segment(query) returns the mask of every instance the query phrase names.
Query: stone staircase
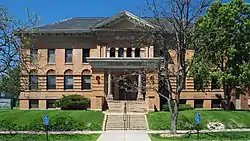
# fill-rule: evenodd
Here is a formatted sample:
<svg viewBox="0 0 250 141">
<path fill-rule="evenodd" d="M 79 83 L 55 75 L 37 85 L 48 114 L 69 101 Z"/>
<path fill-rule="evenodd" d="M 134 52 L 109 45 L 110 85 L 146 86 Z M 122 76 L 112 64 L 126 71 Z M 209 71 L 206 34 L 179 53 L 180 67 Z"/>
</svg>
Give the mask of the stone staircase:
<svg viewBox="0 0 250 141">
<path fill-rule="evenodd" d="M 124 101 L 118 101 L 112 100 L 114 101 L 108 101 L 108 112 L 123 113 L 124 111 L 125 102 L 127 103 L 127 113 L 131 112 L 142 113 L 146 113 L 147 111 L 147 104 L 146 106 L 145 101 L 126 101 L 128 102 Z"/>
<path fill-rule="evenodd" d="M 105 130 L 147 130 L 148 128 L 146 119 L 146 115 L 144 114 L 136 114 L 130 113 L 125 116 L 121 114 L 110 114 L 106 115 L 106 123 Z"/>
<path fill-rule="evenodd" d="M 108 106 L 109 108 L 106 113 L 105 116 L 104 130 L 147 130 L 148 128 L 147 120 L 146 115 L 147 111 L 147 107 L 144 101 L 108 101 Z M 126 115 L 124 111 L 125 102 L 127 106 Z"/>
</svg>

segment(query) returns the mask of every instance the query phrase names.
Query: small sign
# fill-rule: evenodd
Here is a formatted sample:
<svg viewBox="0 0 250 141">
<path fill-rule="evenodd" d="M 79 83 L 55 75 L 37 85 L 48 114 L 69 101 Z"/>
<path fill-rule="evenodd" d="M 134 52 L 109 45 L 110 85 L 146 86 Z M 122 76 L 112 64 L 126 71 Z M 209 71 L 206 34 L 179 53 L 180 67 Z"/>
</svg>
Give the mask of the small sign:
<svg viewBox="0 0 250 141">
<path fill-rule="evenodd" d="M 196 114 L 196 123 L 199 124 L 200 124 L 201 120 L 201 115 L 200 114 Z"/>
<path fill-rule="evenodd" d="M 48 126 L 49 124 L 49 118 L 46 114 L 46 117 L 45 115 L 43 119 L 44 121 L 44 125 Z"/>
</svg>

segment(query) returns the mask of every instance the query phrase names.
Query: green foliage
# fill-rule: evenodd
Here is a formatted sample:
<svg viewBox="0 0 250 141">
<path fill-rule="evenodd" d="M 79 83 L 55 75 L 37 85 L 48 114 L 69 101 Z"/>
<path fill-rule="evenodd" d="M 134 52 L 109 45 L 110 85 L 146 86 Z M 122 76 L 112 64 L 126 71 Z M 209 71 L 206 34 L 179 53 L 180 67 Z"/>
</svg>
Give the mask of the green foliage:
<svg viewBox="0 0 250 141">
<path fill-rule="evenodd" d="M 206 127 L 207 123 L 212 122 L 219 122 L 225 125 L 225 128 L 229 129 L 240 128 L 250 128 L 250 112 L 240 111 L 219 111 L 199 110 L 188 110 L 184 111 L 180 111 L 178 119 L 178 123 L 177 128 L 180 130 L 185 130 L 196 129 L 195 124 L 195 115 L 200 112 L 201 118 L 201 124 L 200 128 L 202 129 L 206 129 Z M 170 114 L 169 112 L 156 112 L 152 113 L 149 113 L 147 117 L 148 117 L 148 122 L 150 130 L 169 130 L 171 125 Z"/>
<path fill-rule="evenodd" d="M 192 105 L 186 104 L 179 104 L 179 111 L 192 110 L 194 110 L 194 107 L 190 106 Z M 169 111 L 169 107 L 167 103 L 163 105 L 162 106 L 162 111 Z M 172 107 L 174 107 L 173 104 L 172 102 Z"/>
<path fill-rule="evenodd" d="M 89 99 L 84 97 L 80 95 L 75 94 L 75 95 L 64 96 L 56 102 L 56 107 L 60 107 L 63 110 L 87 110 L 88 106 L 89 108 L 90 101 Z"/>
<path fill-rule="evenodd" d="M 12 69 L 8 71 L 8 74 L 4 75 L 0 80 L 0 91 L 3 92 L 7 93 L 9 97 L 16 99 L 19 97 L 20 89 L 20 71 L 17 67 L 16 69 Z"/>
<path fill-rule="evenodd" d="M 98 139 L 99 135 L 97 134 L 81 135 L 77 134 L 71 135 L 55 135 L 51 134 L 50 136 L 49 134 L 49 140 L 52 141 L 80 141 L 78 140 L 87 141 L 96 141 Z M 45 139 L 45 135 L 39 134 L 41 135 L 37 135 L 17 134 L 12 134 L 10 135 L 0 135 L 0 140 L 3 141 L 44 141 Z"/>
<path fill-rule="evenodd" d="M 249 62 L 250 58 L 249 59 L 250 45 L 249 47 L 250 39 L 250 9 L 249 5 L 242 0 L 233 0 L 228 3 L 223 3 L 220 1 L 216 1 L 213 5 L 207 9 L 207 14 L 201 17 L 196 24 L 195 28 L 196 36 L 195 43 L 198 47 L 197 51 L 195 55 L 195 61 L 193 69 L 192 74 L 199 78 L 206 79 L 211 79 L 212 75 L 215 73 L 221 85 L 223 84 L 230 85 L 238 85 L 245 82 L 245 79 L 238 79 L 242 71 L 241 66 Z M 245 78 L 245 75 L 241 76 Z M 243 80 L 243 82 L 238 82 Z"/>
<path fill-rule="evenodd" d="M 1 110 L 0 113 L 0 130 L 9 131 L 25 130 L 25 131 L 29 130 L 34 131 L 42 131 L 45 129 L 43 125 L 43 117 L 44 115 L 48 115 L 50 117 L 50 121 L 49 130 L 54 131 L 65 131 L 86 130 L 100 130 L 102 129 L 103 115 L 101 112 L 89 111 L 72 111 L 66 110 L 68 111 L 56 110 L 43 111 L 41 110 L 37 111 L 33 110 L 24 111 L 14 110 Z"/>
<path fill-rule="evenodd" d="M 248 63 L 246 63 L 240 66 L 241 72 L 240 77 L 239 75 L 239 80 L 241 84 L 241 85 L 245 85 L 250 86 L 250 62 Z"/>
</svg>

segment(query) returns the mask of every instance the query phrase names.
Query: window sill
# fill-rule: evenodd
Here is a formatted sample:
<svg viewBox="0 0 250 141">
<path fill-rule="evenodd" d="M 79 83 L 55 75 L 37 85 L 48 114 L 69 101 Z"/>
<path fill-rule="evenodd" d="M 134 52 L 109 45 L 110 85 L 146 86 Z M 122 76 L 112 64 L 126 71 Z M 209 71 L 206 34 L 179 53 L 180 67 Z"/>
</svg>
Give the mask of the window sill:
<svg viewBox="0 0 250 141">
<path fill-rule="evenodd" d="M 92 89 L 82 89 L 83 92 L 92 92 Z"/>
<path fill-rule="evenodd" d="M 47 63 L 47 65 L 56 65 L 56 63 Z"/>
<path fill-rule="evenodd" d="M 85 62 L 87 63 L 81 63 L 84 65 L 89 65 L 89 63 Z"/>
<path fill-rule="evenodd" d="M 65 63 L 65 65 L 73 65 L 73 63 Z"/>
<path fill-rule="evenodd" d="M 64 91 L 73 91 L 75 89 L 64 89 Z"/>
</svg>

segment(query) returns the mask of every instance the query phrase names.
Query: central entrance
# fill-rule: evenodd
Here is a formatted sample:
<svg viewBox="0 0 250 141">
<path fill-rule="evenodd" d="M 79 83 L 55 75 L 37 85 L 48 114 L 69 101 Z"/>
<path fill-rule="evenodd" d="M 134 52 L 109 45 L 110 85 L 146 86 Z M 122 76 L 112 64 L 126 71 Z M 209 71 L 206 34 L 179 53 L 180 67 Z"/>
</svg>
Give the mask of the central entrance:
<svg viewBox="0 0 250 141">
<path fill-rule="evenodd" d="M 114 71 L 109 71 L 105 72 L 104 79 L 105 83 L 104 86 L 104 90 L 106 94 L 108 100 L 120 100 L 122 101 L 127 100 L 131 101 L 144 100 L 144 96 L 145 94 L 146 93 L 142 92 L 142 74 L 130 72 L 124 72 L 116 70 Z"/>
<path fill-rule="evenodd" d="M 119 89 L 118 94 L 119 92 L 118 96 L 119 95 L 118 99 L 114 99 L 117 100 L 137 100 L 138 88 L 137 90 L 138 86 L 138 76 L 134 75 L 132 76 L 128 76 L 124 78 L 125 79 L 119 81 Z"/>
</svg>

